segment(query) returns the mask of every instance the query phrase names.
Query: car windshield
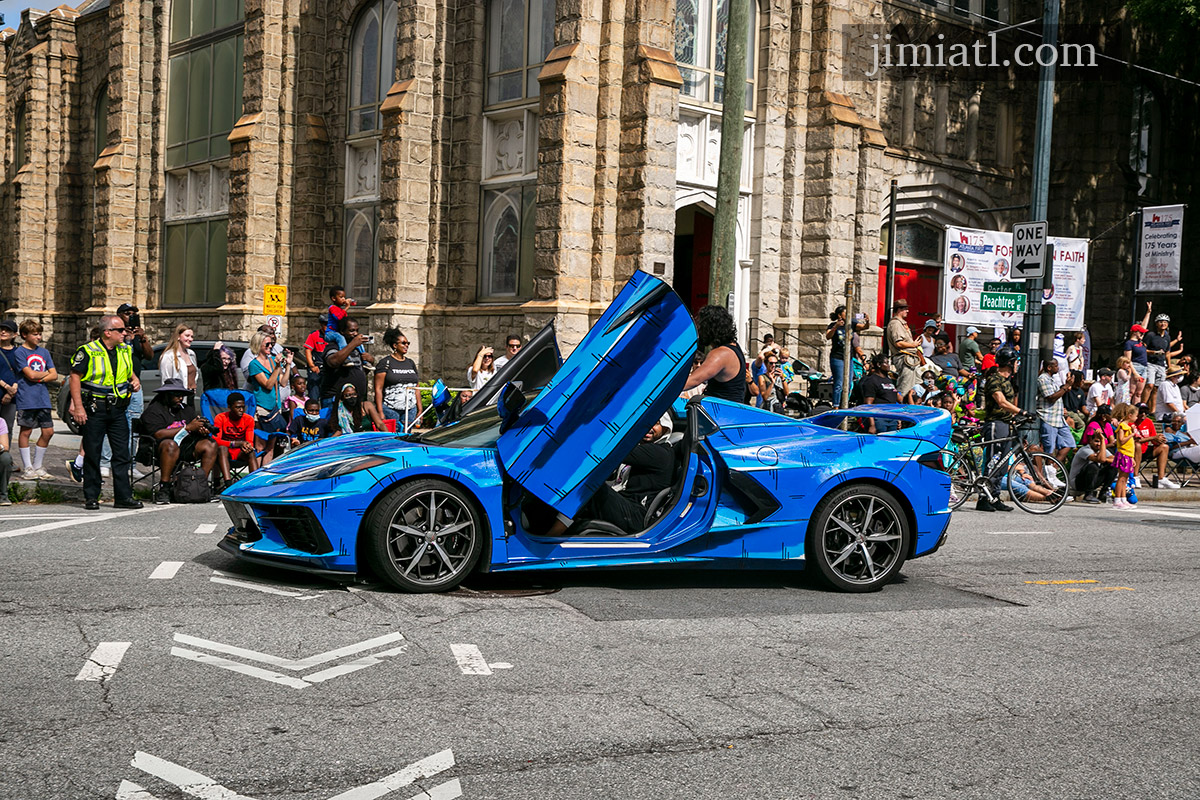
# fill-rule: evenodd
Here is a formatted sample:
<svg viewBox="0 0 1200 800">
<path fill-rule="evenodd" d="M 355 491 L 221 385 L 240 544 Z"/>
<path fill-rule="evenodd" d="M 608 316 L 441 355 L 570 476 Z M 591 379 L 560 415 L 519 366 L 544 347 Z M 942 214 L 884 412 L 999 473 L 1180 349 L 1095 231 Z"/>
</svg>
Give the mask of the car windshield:
<svg viewBox="0 0 1200 800">
<path fill-rule="evenodd" d="M 421 434 L 417 441 L 423 444 L 450 447 L 473 448 L 487 448 L 494 447 L 499 437 L 501 420 L 495 406 L 490 405 L 468 413 L 455 423 Z"/>
</svg>

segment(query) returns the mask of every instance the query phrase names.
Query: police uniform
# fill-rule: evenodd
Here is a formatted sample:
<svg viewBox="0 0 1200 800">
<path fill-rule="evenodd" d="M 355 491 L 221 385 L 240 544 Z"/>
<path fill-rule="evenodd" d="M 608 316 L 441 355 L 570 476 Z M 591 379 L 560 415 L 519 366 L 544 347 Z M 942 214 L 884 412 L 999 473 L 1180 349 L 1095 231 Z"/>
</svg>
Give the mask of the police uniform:
<svg viewBox="0 0 1200 800">
<path fill-rule="evenodd" d="M 71 371 L 80 376 L 81 397 L 89 418 L 81 430 L 84 453 L 83 481 L 85 502 L 93 503 L 99 500 L 102 482 L 100 467 L 102 449 L 106 436 L 112 451 L 112 471 L 116 506 L 133 504 L 131 482 L 130 425 L 126 413 L 133 389 L 132 382 L 134 374 L 132 348 L 124 343 L 117 343 L 111 351 L 96 339 L 80 347 L 73 356 Z"/>
</svg>

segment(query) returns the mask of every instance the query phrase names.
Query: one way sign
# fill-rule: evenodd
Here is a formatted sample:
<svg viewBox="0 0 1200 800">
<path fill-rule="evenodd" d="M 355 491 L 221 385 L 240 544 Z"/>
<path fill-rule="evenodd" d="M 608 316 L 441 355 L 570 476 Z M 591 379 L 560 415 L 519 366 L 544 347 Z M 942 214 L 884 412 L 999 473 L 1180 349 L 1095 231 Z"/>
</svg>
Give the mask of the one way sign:
<svg viewBox="0 0 1200 800">
<path fill-rule="evenodd" d="M 1011 275 L 1014 280 L 1041 278 L 1045 276 L 1047 225 L 1045 221 L 1014 224 L 1013 231 L 1013 252 L 1011 268 Z"/>
</svg>

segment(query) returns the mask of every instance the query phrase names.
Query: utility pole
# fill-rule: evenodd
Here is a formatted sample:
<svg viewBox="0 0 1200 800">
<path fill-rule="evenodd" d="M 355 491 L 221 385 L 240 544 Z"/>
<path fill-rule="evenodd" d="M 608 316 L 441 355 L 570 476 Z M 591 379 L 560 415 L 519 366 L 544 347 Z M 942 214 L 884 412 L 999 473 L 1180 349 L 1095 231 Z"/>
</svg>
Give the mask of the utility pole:
<svg viewBox="0 0 1200 800">
<path fill-rule="evenodd" d="M 744 132 L 746 73 L 746 48 L 750 0 L 730 0 L 727 23 L 720 153 L 709 291 L 709 304 L 726 306 L 733 291 L 737 254 L 736 233 Z"/>
<path fill-rule="evenodd" d="M 897 179 L 892 179 L 890 183 L 888 235 L 885 276 L 885 297 L 884 318 L 876 322 L 882 327 L 886 327 L 888 321 L 893 313 L 894 295 L 895 255 L 897 204 Z M 891 356 L 890 350 L 886 334 L 882 343 L 883 354 Z"/>
<path fill-rule="evenodd" d="M 1031 221 L 1047 220 L 1055 86 L 1055 60 L 1049 59 L 1049 66 L 1040 66 L 1037 102 L 1037 116 L 1032 177 L 1031 208 Z M 1027 305 L 1024 320 L 1023 348 L 1020 375 L 1020 391 L 1019 404 L 1024 411 L 1031 411 L 1036 407 L 1037 377 L 1040 368 L 1039 359 L 1041 328 L 1042 278 L 1027 280 Z M 1044 0 L 1042 27 L 1042 44 L 1057 47 L 1060 0 Z M 1052 246 L 1047 242 L 1045 260 L 1047 273 L 1052 281 Z M 1053 336 L 1053 327 L 1047 334 Z"/>
</svg>

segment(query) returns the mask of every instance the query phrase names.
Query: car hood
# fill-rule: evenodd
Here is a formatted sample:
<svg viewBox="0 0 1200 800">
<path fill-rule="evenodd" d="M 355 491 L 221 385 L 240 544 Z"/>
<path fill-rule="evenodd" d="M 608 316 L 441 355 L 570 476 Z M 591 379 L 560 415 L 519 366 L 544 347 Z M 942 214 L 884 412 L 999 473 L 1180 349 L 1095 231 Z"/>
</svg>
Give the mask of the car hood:
<svg viewBox="0 0 1200 800">
<path fill-rule="evenodd" d="M 319 441 L 293 451 L 264 467 L 254 474 L 277 476 L 290 474 L 313 467 L 337 462 L 364 455 L 390 455 L 394 452 L 422 448 L 418 444 L 408 441 L 407 437 L 391 433 L 381 432 L 339 436 Z"/>
</svg>

